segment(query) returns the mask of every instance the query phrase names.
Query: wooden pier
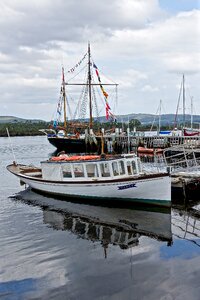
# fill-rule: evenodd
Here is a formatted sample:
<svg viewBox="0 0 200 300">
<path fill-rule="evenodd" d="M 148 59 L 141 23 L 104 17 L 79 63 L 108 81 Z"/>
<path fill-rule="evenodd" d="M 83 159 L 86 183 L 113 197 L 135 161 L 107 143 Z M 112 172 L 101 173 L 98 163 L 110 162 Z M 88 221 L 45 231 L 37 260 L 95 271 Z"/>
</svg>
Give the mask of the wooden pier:
<svg viewBox="0 0 200 300">
<path fill-rule="evenodd" d="M 200 149 L 200 136 L 191 137 L 177 136 L 132 136 L 128 137 L 127 135 L 122 136 L 122 135 L 117 136 L 117 135 L 114 136 L 104 136 L 105 142 L 106 152 L 111 152 L 113 151 L 118 153 L 123 152 L 121 153 L 126 152 L 133 151 L 139 147 L 139 146 L 156 149 L 159 148 L 164 149 L 166 148 L 180 145 L 185 147 L 188 148 L 196 149 Z"/>
</svg>

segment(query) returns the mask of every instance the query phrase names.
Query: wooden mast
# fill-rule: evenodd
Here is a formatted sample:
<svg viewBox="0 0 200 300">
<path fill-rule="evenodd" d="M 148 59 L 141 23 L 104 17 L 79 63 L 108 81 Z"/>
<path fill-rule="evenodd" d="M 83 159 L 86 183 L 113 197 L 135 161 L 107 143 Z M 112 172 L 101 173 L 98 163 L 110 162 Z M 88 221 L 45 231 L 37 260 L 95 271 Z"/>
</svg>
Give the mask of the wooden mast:
<svg viewBox="0 0 200 300">
<path fill-rule="evenodd" d="M 91 130 L 93 126 L 92 111 L 92 99 L 91 84 L 91 60 L 90 47 L 90 43 L 88 43 L 88 84 L 89 100 L 89 112 L 90 118 L 89 123 L 89 127 Z"/>
<path fill-rule="evenodd" d="M 64 68 L 63 71 L 63 96 L 65 101 L 64 102 L 64 114 L 65 124 L 67 123 L 66 120 L 66 100 L 65 85 L 80 86 L 78 85 L 82 86 L 86 85 L 88 87 L 89 105 L 89 129 L 92 129 L 93 127 L 92 101 L 92 86 L 100 86 L 100 83 L 92 83 L 91 70 L 91 55 L 90 48 L 90 44 L 88 41 L 88 76 L 87 83 L 71 83 L 65 82 L 64 77 Z M 113 84 L 103 83 L 102 85 L 110 86 L 111 84 L 112 86 L 114 85 L 117 87 L 118 84 Z"/>
<path fill-rule="evenodd" d="M 62 67 L 62 91 L 63 95 L 64 109 L 64 127 L 66 130 L 67 126 L 67 122 L 66 111 L 66 99 L 65 84 L 64 69 L 64 67 Z"/>
</svg>

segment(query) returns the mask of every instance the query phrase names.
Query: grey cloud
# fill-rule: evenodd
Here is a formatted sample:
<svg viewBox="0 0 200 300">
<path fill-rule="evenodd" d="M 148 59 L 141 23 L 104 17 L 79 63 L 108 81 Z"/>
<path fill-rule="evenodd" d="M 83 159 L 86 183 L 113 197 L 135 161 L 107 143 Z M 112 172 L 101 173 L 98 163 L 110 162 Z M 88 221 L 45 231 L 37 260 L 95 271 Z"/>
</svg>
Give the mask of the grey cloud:
<svg viewBox="0 0 200 300">
<path fill-rule="evenodd" d="M 120 5 L 121 1 L 117 0 L 108 1 L 104 0 L 100 1 L 94 0 L 91 5 L 91 0 L 77 1 L 58 1 L 44 1 L 45 5 L 38 5 L 35 3 L 24 2 L 25 5 L 15 4 L 10 0 L 6 5 L 16 12 L 11 19 L 5 19 L 0 23 L 2 35 L 0 35 L 1 51 L 8 53 L 14 51 L 14 49 L 20 45 L 24 45 L 34 47 L 40 47 L 41 43 L 43 45 L 52 41 L 83 41 L 88 32 L 91 34 L 95 32 L 103 33 L 105 37 L 111 35 L 113 30 L 119 30 L 123 28 L 140 28 L 144 27 L 147 21 L 145 15 L 141 18 L 137 18 L 137 13 L 134 11 L 127 16 Z"/>
</svg>

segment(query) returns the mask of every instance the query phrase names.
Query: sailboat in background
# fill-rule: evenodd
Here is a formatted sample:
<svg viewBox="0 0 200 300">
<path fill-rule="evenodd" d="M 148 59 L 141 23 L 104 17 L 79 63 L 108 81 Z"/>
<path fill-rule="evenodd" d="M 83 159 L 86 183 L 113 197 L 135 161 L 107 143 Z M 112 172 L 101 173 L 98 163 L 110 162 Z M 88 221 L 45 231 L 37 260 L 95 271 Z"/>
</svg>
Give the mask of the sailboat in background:
<svg viewBox="0 0 200 300">
<path fill-rule="evenodd" d="M 182 124 L 183 122 L 182 135 L 185 136 L 200 136 L 200 130 L 198 129 L 194 129 L 193 126 L 193 98 L 191 98 L 191 126 L 190 128 L 186 127 L 186 105 L 185 88 L 185 77 L 183 73 L 183 75 L 180 90 L 179 95 L 177 107 L 174 123 L 174 130 L 178 129 L 177 128 L 177 122 L 179 105 L 180 103 L 181 95 L 182 93 L 183 109 L 183 115 Z"/>
<path fill-rule="evenodd" d="M 189 128 L 184 128 L 183 130 L 184 136 L 200 136 L 200 128 L 198 129 L 194 129 L 193 126 L 193 97 L 191 97 L 191 127 Z"/>
<path fill-rule="evenodd" d="M 117 84 L 102 83 L 101 80 L 98 68 L 91 58 L 90 44 L 88 44 L 88 51 L 80 61 L 76 64 L 74 68 L 70 69 L 67 73 L 73 73 L 85 59 L 86 57 L 88 58 L 87 65 L 86 83 L 81 83 L 66 81 L 65 78 L 64 68 L 62 68 L 62 81 L 60 97 L 57 109 L 57 120 L 55 120 L 48 130 L 44 129 L 39 130 L 47 135 L 48 141 L 60 151 L 64 151 L 67 153 L 83 153 L 100 152 L 101 148 L 101 137 L 104 132 L 94 133 L 93 128 L 93 112 L 94 108 L 97 108 L 97 105 L 94 87 L 96 86 L 100 87 L 101 95 L 103 98 L 106 114 L 106 120 L 111 119 L 114 123 L 115 119 L 115 115 L 111 111 L 108 101 L 108 93 L 104 89 L 103 85 L 109 85 L 117 87 Z M 67 116 L 67 103 L 69 107 L 66 91 L 66 86 L 83 86 L 83 90 L 81 94 L 80 100 L 75 112 L 80 111 L 80 117 L 69 122 Z M 59 126 L 62 109 L 64 113 L 64 126 Z M 86 116 L 87 104 L 89 108 L 89 123 L 81 120 L 85 120 Z M 94 82 L 93 69 L 97 77 L 97 83 Z"/>
</svg>

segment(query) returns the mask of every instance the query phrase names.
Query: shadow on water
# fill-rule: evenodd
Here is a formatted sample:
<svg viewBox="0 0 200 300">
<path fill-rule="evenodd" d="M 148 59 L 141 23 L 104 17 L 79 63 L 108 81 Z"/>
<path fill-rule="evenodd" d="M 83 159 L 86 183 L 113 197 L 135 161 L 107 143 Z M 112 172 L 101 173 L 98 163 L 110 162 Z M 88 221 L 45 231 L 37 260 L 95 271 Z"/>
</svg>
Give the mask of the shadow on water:
<svg viewBox="0 0 200 300">
<path fill-rule="evenodd" d="M 135 206 L 123 208 L 121 207 L 101 206 L 96 203 L 93 205 L 79 202 L 61 201 L 61 200 L 41 195 L 30 189 L 27 189 L 12 197 L 15 201 L 19 200 L 29 205 L 37 206 L 41 208 L 43 212 L 43 222 L 56 230 L 64 230 L 69 231 L 81 238 L 95 242 L 96 241 L 100 241 L 105 250 L 109 244 L 117 245 L 122 249 L 127 249 L 138 245 L 140 236 L 146 236 L 161 241 L 166 242 L 169 247 L 172 243 L 171 220 L 171 210 L 169 209 L 164 211 L 157 209 L 156 211 L 151 208 Z"/>
</svg>

